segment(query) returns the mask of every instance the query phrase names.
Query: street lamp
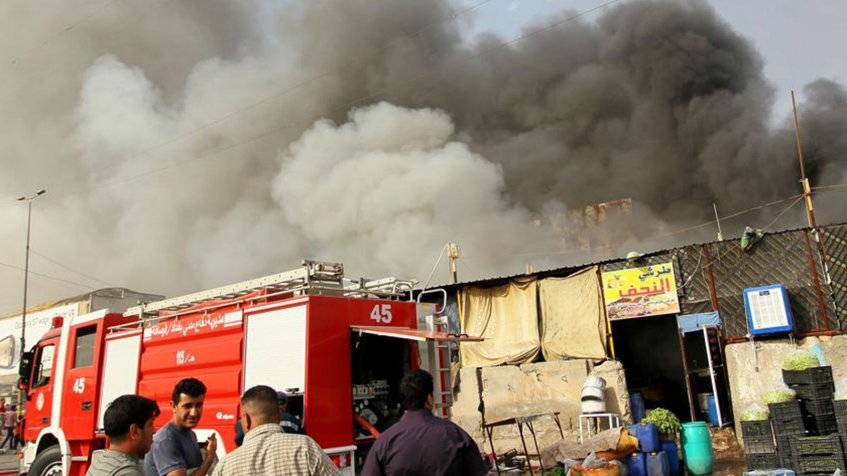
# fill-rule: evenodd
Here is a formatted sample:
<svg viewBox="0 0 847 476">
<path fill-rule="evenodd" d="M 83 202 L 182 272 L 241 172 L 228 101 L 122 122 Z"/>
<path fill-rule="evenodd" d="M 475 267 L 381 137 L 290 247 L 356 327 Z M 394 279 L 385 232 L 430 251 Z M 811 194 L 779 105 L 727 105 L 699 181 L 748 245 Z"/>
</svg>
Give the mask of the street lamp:
<svg viewBox="0 0 847 476">
<path fill-rule="evenodd" d="M 25 343 L 26 320 L 27 304 L 28 269 L 30 246 L 30 237 L 32 201 L 36 198 L 46 193 L 46 189 L 41 189 L 31 196 L 22 196 L 17 198 L 17 201 L 26 201 L 28 205 L 27 232 L 26 239 L 26 248 L 25 267 L 22 318 L 21 343 L 21 346 L 19 362 L 23 362 L 23 356 L 26 348 Z"/>
</svg>

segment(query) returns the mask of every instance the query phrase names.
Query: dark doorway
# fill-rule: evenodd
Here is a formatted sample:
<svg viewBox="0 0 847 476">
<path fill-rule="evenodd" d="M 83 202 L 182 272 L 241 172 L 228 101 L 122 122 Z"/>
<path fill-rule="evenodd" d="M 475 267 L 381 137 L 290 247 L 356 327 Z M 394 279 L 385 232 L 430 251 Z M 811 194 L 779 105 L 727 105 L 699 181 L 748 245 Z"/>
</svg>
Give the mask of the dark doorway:
<svg viewBox="0 0 847 476">
<path fill-rule="evenodd" d="M 665 315 L 612 321 L 612 332 L 616 358 L 624 365 L 627 384 L 630 392 L 638 391 L 642 393 L 647 410 L 659 407 L 669 409 L 684 422 L 690 420 L 689 402 L 682 354 L 680 347 L 676 315 Z"/>
</svg>

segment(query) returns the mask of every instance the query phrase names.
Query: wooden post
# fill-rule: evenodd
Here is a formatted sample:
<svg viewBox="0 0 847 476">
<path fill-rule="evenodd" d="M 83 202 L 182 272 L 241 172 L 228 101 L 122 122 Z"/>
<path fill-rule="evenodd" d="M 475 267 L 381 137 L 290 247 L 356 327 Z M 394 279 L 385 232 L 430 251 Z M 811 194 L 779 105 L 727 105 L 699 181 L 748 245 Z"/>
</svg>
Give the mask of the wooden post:
<svg viewBox="0 0 847 476">
<path fill-rule="evenodd" d="M 448 254 L 450 261 L 451 275 L 452 283 L 454 284 L 458 283 L 457 265 L 457 261 L 459 257 L 459 249 L 456 243 L 450 242 L 448 245 Z"/>
</svg>

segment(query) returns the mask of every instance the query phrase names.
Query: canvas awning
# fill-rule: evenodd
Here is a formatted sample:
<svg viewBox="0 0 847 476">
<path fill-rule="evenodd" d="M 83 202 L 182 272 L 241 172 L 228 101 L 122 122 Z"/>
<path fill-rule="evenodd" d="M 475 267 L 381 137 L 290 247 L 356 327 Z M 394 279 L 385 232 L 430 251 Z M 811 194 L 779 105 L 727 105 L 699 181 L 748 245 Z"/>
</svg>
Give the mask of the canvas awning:
<svg viewBox="0 0 847 476">
<path fill-rule="evenodd" d="M 715 312 L 700 313 L 694 314 L 680 315 L 677 317 L 679 329 L 684 333 L 693 332 L 700 330 L 705 326 L 721 326 L 721 321 L 719 313 L 715 311 Z"/>
</svg>

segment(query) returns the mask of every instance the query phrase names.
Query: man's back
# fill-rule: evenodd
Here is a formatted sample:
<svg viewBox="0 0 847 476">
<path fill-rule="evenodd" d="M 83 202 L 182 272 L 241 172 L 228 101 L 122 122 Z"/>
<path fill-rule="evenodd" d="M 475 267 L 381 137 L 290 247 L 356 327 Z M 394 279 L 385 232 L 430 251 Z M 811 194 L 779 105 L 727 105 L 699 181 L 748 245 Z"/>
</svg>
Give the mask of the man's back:
<svg viewBox="0 0 847 476">
<path fill-rule="evenodd" d="M 406 411 L 400 422 L 391 427 L 379 437 L 370 452 L 362 472 L 362 476 L 443 476 L 454 475 L 479 476 L 488 473 L 477 445 L 464 430 L 454 423 L 437 418 L 428 410 Z"/>
<path fill-rule="evenodd" d="M 86 473 L 86 476 L 144 476 L 144 472 L 138 460 L 122 452 L 111 450 L 98 450 L 93 453 L 92 458 L 92 463 Z"/>
<path fill-rule="evenodd" d="M 295 476 L 338 476 L 339 472 L 322 450 L 312 439 L 307 436 L 283 433 L 278 423 L 269 423 L 254 428 L 245 435 L 243 445 L 230 453 L 219 462 L 214 472 L 214 476 L 233 476 L 267 474 L 283 474 Z"/>
</svg>

